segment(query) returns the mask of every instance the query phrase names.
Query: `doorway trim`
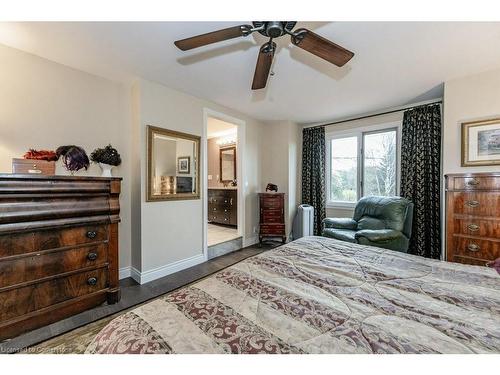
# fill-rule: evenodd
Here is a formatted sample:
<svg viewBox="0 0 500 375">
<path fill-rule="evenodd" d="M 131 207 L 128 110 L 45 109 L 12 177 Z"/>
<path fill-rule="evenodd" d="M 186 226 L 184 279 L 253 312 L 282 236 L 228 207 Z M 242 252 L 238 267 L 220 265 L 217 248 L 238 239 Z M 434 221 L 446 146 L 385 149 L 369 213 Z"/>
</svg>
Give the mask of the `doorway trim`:
<svg viewBox="0 0 500 375">
<path fill-rule="evenodd" d="M 203 253 L 205 260 L 208 260 L 208 181 L 208 155 L 207 142 L 208 118 L 215 118 L 233 124 L 237 127 L 237 146 L 236 150 L 237 168 L 236 178 L 237 180 L 237 220 L 238 236 L 242 237 L 243 246 L 245 246 L 245 200 L 247 184 L 245 177 L 244 161 L 245 147 L 246 142 L 245 137 L 246 122 L 242 120 L 214 110 L 209 108 L 203 108 L 203 117 L 202 150 L 202 203 L 203 207 L 202 211 L 203 219 Z"/>
</svg>

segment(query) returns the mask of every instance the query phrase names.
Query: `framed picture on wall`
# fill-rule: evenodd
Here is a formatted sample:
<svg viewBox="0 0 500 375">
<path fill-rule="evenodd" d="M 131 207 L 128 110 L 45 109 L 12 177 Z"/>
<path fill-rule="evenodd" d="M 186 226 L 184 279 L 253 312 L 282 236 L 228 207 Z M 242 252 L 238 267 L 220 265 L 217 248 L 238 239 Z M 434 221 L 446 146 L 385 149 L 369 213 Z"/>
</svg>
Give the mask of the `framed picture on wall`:
<svg viewBox="0 0 500 375">
<path fill-rule="evenodd" d="M 484 120 L 479 121 L 467 122 L 462 123 L 462 167 L 479 166 L 485 166 L 500 165 L 500 118 Z"/>
<path fill-rule="evenodd" d="M 181 156 L 183 157 L 178 157 L 178 173 L 181 174 L 190 174 L 190 157 L 188 156 Z"/>
</svg>

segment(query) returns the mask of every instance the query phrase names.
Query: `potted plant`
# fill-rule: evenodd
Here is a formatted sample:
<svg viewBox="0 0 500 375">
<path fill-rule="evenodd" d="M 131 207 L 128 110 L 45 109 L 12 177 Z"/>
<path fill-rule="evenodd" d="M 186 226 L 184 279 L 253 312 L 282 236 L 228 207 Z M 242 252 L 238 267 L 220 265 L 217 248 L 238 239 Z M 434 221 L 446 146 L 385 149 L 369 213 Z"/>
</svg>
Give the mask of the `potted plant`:
<svg viewBox="0 0 500 375">
<path fill-rule="evenodd" d="M 103 148 L 98 148 L 93 151 L 90 156 L 91 161 L 98 163 L 102 170 L 102 177 L 112 177 L 112 168 L 121 164 L 121 159 L 120 155 L 116 149 L 109 145 Z"/>
</svg>

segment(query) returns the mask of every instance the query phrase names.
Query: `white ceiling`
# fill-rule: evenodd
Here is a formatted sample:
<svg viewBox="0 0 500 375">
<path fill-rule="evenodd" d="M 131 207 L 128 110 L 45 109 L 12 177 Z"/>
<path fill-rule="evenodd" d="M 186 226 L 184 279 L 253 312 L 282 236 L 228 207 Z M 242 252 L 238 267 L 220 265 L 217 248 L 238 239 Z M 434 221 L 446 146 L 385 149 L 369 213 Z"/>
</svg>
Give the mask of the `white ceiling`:
<svg viewBox="0 0 500 375">
<path fill-rule="evenodd" d="M 259 47 L 266 40 L 258 33 L 246 38 L 235 39 L 186 52 L 179 51 L 173 44 L 175 40 L 246 22 L 173 22 L 151 23 L 0 23 L 0 42 L 66 65 L 115 80 L 129 81 L 138 76 L 225 105 L 262 120 L 289 120 L 307 123 L 339 118 L 442 96 L 442 83 L 447 80 L 500 67 L 500 23 L 455 23 L 317 22 L 299 22 L 297 27 L 307 27 L 356 53 L 346 66 L 339 68 L 292 45 L 287 36 L 277 39 L 278 48 L 273 67 L 275 74 L 270 80 L 266 89 L 254 92 L 250 90 Z"/>
<path fill-rule="evenodd" d="M 229 123 L 212 117 L 208 117 L 207 122 L 207 138 L 209 139 L 217 137 L 232 135 L 237 133 L 237 125 Z"/>
</svg>

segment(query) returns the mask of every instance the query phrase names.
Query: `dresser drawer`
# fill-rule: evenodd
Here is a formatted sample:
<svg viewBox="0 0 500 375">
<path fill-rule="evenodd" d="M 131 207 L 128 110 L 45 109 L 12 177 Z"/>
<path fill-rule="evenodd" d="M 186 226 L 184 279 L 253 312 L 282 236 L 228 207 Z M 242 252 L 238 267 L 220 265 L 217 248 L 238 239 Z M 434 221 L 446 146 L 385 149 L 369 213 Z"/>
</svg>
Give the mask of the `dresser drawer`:
<svg viewBox="0 0 500 375">
<path fill-rule="evenodd" d="M 261 224 L 260 227 L 260 235 L 272 235 L 281 236 L 285 235 L 285 225 L 283 224 Z"/>
<path fill-rule="evenodd" d="M 83 268 L 107 265 L 108 253 L 108 246 L 105 242 L 97 245 L 88 246 L 62 251 L 52 251 L 36 253 L 30 256 L 19 256 L 12 259 L 0 259 L 0 288 L 53 276 L 63 273 L 77 270 Z"/>
<path fill-rule="evenodd" d="M 266 210 L 263 210 L 262 215 L 262 223 L 279 223 L 283 224 L 284 220 L 282 212 L 284 212 L 280 209 L 276 210 L 277 209 L 270 209 Z"/>
<path fill-rule="evenodd" d="M 457 190 L 491 190 L 500 189 L 500 177 L 494 176 L 475 176 L 473 177 L 453 177 L 453 182 L 449 188 Z"/>
<path fill-rule="evenodd" d="M 209 214 L 213 213 L 214 214 L 219 214 L 221 213 L 229 215 L 231 211 L 231 207 L 230 206 L 222 205 L 216 205 L 210 204 L 208 210 L 209 208 Z"/>
<path fill-rule="evenodd" d="M 209 198 L 209 202 L 210 204 L 219 205 L 225 205 L 229 206 L 237 204 L 236 203 L 235 199 L 231 197 L 225 196 L 213 196 Z"/>
<path fill-rule="evenodd" d="M 454 238 L 453 251 L 454 255 L 461 256 L 476 258 L 484 260 L 493 260 L 500 257 L 500 241 L 494 241 L 482 239 L 471 237 L 463 237 L 455 236 Z"/>
<path fill-rule="evenodd" d="M 455 229 L 454 234 L 462 234 L 470 236 L 474 236 L 494 238 L 498 238 L 500 234 L 500 220 L 490 220 L 479 218 L 470 218 L 466 217 L 460 218 L 454 217 Z"/>
<path fill-rule="evenodd" d="M 282 198 L 279 196 L 273 197 L 269 197 L 265 196 L 267 197 L 262 198 L 260 204 L 261 208 L 264 209 L 281 209 L 282 207 Z"/>
<path fill-rule="evenodd" d="M 458 255 L 454 255 L 452 259 L 448 259 L 448 261 L 450 261 L 458 263 L 473 265 L 481 266 L 485 266 L 489 262 L 482 259 L 475 258 L 462 256 Z"/>
<path fill-rule="evenodd" d="M 109 232 L 108 225 L 92 225 L 90 226 L 84 226 L 61 229 L 52 229 L 32 232 L 30 233 L 8 234 L 0 236 L 0 257 L 9 256 L 46 250 L 91 243 L 107 241 Z"/>
<path fill-rule="evenodd" d="M 15 289 L 11 289 L 0 291 L 0 321 L 3 321 L 21 316 L 67 300 L 92 293 L 106 288 L 107 284 L 107 268 L 101 268 L 90 271 L 83 272 L 38 283 Z"/>
<path fill-rule="evenodd" d="M 455 192 L 451 193 L 454 201 L 454 212 L 458 214 L 464 214 L 478 216 L 484 216 L 495 217 L 500 210 L 500 191 L 498 192 Z"/>
</svg>

